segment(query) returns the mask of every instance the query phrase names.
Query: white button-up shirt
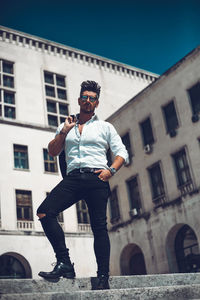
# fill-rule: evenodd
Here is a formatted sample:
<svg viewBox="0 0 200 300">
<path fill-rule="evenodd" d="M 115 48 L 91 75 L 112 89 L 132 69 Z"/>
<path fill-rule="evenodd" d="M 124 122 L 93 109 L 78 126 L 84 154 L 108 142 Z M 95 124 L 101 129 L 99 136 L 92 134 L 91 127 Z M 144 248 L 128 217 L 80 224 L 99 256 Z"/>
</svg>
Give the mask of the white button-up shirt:
<svg viewBox="0 0 200 300">
<path fill-rule="evenodd" d="M 106 152 L 110 148 L 114 156 L 121 156 L 127 162 L 128 158 L 128 154 L 126 149 L 120 137 L 116 131 L 112 124 L 102 120 L 99 120 L 95 114 L 90 120 L 86 122 L 84 126 L 81 135 L 78 128 L 78 123 L 69 131 L 65 139 L 65 143 L 64 147 L 65 151 L 67 167 L 67 174 L 71 171 L 78 168 L 83 168 L 87 167 L 92 168 L 97 168 L 108 169 Z M 63 123 L 57 128 L 56 135 L 63 129 L 64 123 Z"/>
</svg>

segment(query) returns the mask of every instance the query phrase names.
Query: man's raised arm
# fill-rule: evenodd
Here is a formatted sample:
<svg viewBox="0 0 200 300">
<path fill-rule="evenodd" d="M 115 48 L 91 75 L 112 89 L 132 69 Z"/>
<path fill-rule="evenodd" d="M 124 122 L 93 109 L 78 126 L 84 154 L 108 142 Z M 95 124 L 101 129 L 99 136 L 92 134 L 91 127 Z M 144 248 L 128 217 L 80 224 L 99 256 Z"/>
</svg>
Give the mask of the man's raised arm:
<svg viewBox="0 0 200 300">
<path fill-rule="evenodd" d="M 64 125 L 61 131 L 57 134 L 55 138 L 49 142 L 48 147 L 48 152 L 50 156 L 55 156 L 59 155 L 63 148 L 66 136 L 71 129 L 75 126 L 76 122 L 76 120 L 72 120 L 74 119 L 70 116 L 68 116 L 65 121 Z"/>
</svg>

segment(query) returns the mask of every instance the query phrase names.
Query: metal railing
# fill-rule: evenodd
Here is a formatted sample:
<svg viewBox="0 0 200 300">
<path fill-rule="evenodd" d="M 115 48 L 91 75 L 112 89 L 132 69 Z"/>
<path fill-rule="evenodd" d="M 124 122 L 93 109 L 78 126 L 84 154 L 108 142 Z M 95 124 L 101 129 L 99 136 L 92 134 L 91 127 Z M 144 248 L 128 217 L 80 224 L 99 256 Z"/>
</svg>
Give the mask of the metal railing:
<svg viewBox="0 0 200 300">
<path fill-rule="evenodd" d="M 166 195 L 164 194 L 162 194 L 154 198 L 153 199 L 154 204 L 155 202 L 155 205 L 160 205 L 165 203 L 166 201 Z"/>
<path fill-rule="evenodd" d="M 181 192 L 181 196 L 184 196 L 190 193 L 194 190 L 194 185 L 192 181 L 188 181 L 188 182 L 182 185 L 179 185 L 178 187 Z"/>
</svg>

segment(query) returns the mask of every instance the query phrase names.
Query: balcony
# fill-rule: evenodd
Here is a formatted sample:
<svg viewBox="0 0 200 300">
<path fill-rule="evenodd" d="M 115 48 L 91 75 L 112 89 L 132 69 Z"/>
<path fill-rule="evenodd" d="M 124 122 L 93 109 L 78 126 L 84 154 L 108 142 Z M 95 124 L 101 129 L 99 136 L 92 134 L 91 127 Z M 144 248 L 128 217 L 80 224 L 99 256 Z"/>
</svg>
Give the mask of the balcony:
<svg viewBox="0 0 200 300">
<path fill-rule="evenodd" d="M 79 223 L 78 226 L 78 231 L 80 232 L 84 232 L 91 233 L 91 228 L 90 224 Z"/>
<path fill-rule="evenodd" d="M 194 185 L 192 181 L 188 181 L 188 182 L 182 185 L 179 185 L 178 187 L 181 193 L 181 196 L 184 196 L 193 192 L 195 188 L 194 189 Z"/>
<path fill-rule="evenodd" d="M 158 196 L 154 198 L 153 197 L 153 201 L 157 207 L 158 206 L 159 206 L 165 203 L 166 201 L 166 195 L 164 194 L 162 194 Z"/>
<path fill-rule="evenodd" d="M 34 221 L 22 220 L 18 220 L 17 223 L 17 229 L 25 231 L 28 230 L 26 231 L 30 231 L 34 230 Z"/>
</svg>

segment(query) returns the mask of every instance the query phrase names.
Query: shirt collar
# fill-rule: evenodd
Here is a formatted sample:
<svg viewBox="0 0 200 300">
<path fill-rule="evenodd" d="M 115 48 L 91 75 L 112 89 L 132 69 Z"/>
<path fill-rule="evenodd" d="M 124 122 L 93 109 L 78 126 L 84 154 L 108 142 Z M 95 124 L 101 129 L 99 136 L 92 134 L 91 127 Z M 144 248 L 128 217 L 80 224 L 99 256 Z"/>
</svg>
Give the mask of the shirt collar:
<svg viewBox="0 0 200 300">
<path fill-rule="evenodd" d="M 98 116 L 95 114 L 94 114 L 91 119 L 92 120 L 99 120 Z"/>
<path fill-rule="evenodd" d="M 87 123 L 90 122 L 97 120 L 99 120 L 98 116 L 95 114 L 91 117 L 91 119 L 87 121 Z M 77 120 L 79 120 L 80 113 L 79 115 L 79 113 L 77 114 L 76 115 Z"/>
</svg>

